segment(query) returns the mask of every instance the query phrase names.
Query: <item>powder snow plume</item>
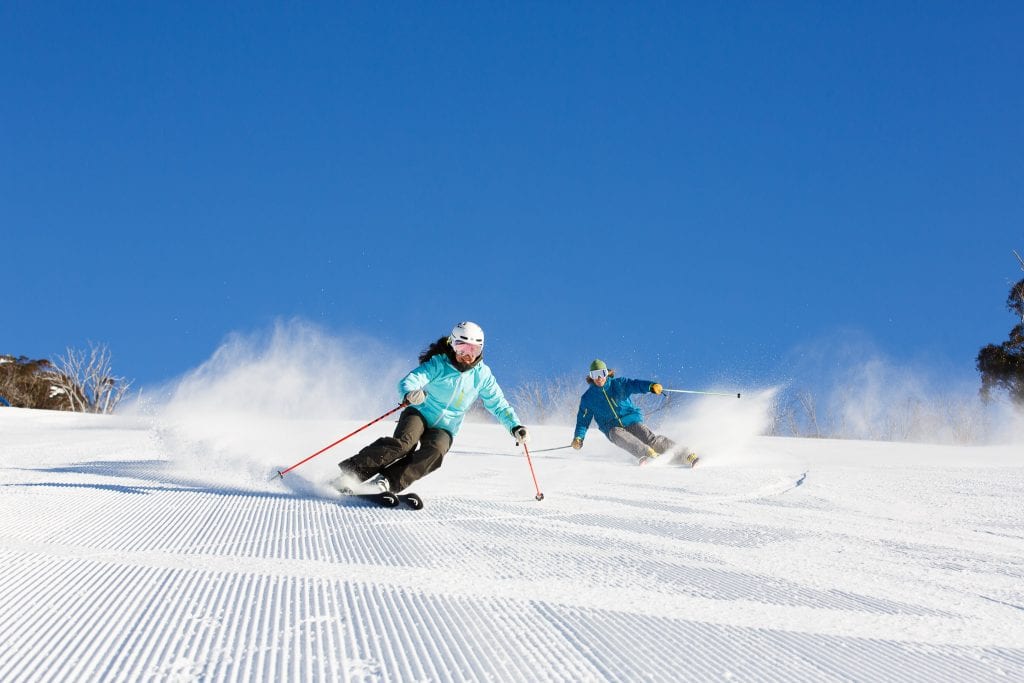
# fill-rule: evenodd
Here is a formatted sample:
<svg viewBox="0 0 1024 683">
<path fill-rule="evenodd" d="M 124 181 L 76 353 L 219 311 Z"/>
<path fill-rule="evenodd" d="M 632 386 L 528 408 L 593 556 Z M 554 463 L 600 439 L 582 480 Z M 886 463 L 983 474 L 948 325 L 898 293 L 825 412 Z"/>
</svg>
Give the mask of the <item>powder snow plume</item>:
<svg viewBox="0 0 1024 683">
<path fill-rule="evenodd" d="M 680 411 L 666 421 L 664 427 L 660 432 L 700 454 L 702 458 L 701 466 L 732 464 L 751 458 L 751 445 L 759 435 L 764 434 L 771 421 L 771 413 L 778 388 L 772 387 L 741 394 L 740 399 L 726 389 L 721 391 L 727 396 L 698 396 L 690 400 Z"/>
<path fill-rule="evenodd" d="M 156 431 L 174 474 L 184 480 L 200 482 L 226 482 L 246 488 L 267 488 L 268 477 L 278 468 L 287 467 L 351 430 L 352 423 L 365 422 L 399 404 L 395 384 L 410 364 L 374 340 L 355 336 L 339 338 L 308 322 L 295 320 L 278 322 L 268 332 L 230 335 L 208 360 L 164 389 L 165 398 L 145 406 L 156 420 Z M 290 486 L 302 486 L 302 477 L 289 477 Z"/>
<path fill-rule="evenodd" d="M 1019 442 L 1024 434 L 1024 415 L 1001 396 L 987 405 L 979 397 L 979 381 L 977 375 L 949 365 L 948 361 L 923 355 L 914 358 L 897 360 L 886 355 L 863 333 L 847 331 L 806 343 L 794 349 L 786 364 L 792 377 L 780 396 L 783 426 L 796 425 L 794 436 L 952 444 L 975 444 Z"/>
</svg>

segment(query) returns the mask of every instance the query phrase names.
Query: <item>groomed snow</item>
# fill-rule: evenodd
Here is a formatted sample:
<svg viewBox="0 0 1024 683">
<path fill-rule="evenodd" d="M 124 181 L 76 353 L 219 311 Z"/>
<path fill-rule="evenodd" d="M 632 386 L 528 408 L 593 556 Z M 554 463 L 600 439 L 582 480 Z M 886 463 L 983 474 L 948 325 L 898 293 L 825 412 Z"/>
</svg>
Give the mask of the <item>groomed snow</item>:
<svg viewBox="0 0 1024 683">
<path fill-rule="evenodd" d="M 413 487 L 428 503 L 423 511 L 387 510 L 340 502 L 329 486 L 338 461 L 394 427 L 385 420 L 274 482 L 268 477 L 359 426 L 361 422 L 222 415 L 124 418 L 0 408 L 0 680 L 654 681 L 939 681 L 1024 681 L 1024 449 L 1019 446 L 964 447 L 755 437 L 748 422 L 671 426 L 675 437 L 688 435 L 704 459 L 696 470 L 659 466 L 639 468 L 593 429 L 583 450 L 536 451 L 532 457 L 545 500 L 537 502 L 525 456 L 493 421 L 467 424 L 442 468 Z M 569 443 L 571 427 L 533 427 L 534 451 Z M 363 423 L 389 408 L 367 404 Z"/>
</svg>

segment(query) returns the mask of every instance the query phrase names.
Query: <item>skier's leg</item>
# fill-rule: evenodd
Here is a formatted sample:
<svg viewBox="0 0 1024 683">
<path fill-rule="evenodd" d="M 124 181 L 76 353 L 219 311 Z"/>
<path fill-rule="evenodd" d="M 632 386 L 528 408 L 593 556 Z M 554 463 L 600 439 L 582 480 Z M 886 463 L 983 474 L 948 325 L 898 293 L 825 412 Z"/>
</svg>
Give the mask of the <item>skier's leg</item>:
<svg viewBox="0 0 1024 683">
<path fill-rule="evenodd" d="M 412 450 L 426 429 L 426 424 L 419 412 L 410 407 L 402 412 L 393 436 L 380 438 L 365 447 L 356 454 L 339 464 L 343 477 L 351 477 L 361 482 L 365 481 Z"/>
<path fill-rule="evenodd" d="M 676 448 L 676 443 L 664 436 L 658 435 L 654 433 L 643 423 L 634 423 L 625 428 L 640 440 L 652 448 L 659 454 L 663 454 Z"/>
<path fill-rule="evenodd" d="M 616 445 L 625 450 L 641 461 L 657 453 L 625 428 L 619 427 L 611 428 L 606 436 Z"/>
<path fill-rule="evenodd" d="M 626 428 L 638 438 L 643 440 L 660 454 L 668 454 L 667 461 L 672 464 L 686 464 L 692 467 L 699 458 L 687 447 L 678 445 L 666 437 L 654 434 L 651 430 L 641 423 L 636 423 Z"/>
<path fill-rule="evenodd" d="M 382 474 L 386 477 L 391 491 L 396 492 L 402 491 L 413 483 L 441 466 L 444 456 L 450 448 L 452 443 L 452 437 L 448 432 L 442 429 L 429 428 L 425 430 L 421 438 L 419 448 L 382 470 Z"/>
</svg>

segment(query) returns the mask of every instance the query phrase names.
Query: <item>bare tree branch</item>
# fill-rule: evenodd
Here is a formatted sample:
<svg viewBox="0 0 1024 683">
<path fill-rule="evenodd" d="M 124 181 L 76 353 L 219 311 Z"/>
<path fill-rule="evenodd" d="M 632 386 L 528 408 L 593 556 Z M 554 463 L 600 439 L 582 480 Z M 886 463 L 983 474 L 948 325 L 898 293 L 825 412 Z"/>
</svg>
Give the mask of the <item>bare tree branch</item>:
<svg viewBox="0 0 1024 683">
<path fill-rule="evenodd" d="M 54 368 L 48 375 L 51 385 L 51 396 L 63 395 L 67 399 L 70 409 L 77 412 L 112 413 L 131 385 L 131 382 L 112 373 L 110 351 L 106 345 L 89 343 L 90 348 L 88 353 L 68 347 L 65 354 L 58 358 Z"/>
<path fill-rule="evenodd" d="M 817 404 L 815 395 L 809 390 L 803 390 L 798 393 L 797 398 L 806 418 L 809 427 L 811 431 L 808 435 L 817 438 L 823 437 L 818 420 Z"/>
</svg>

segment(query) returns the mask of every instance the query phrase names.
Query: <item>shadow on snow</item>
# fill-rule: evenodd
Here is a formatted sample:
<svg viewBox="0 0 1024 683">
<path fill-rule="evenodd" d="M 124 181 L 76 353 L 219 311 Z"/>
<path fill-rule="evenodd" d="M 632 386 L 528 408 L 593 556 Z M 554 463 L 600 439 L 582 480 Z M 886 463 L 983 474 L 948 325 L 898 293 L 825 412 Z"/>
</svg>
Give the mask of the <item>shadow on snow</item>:
<svg viewBox="0 0 1024 683">
<path fill-rule="evenodd" d="M 5 487 L 38 487 L 90 489 L 145 495 L 156 492 L 185 492 L 202 493 L 219 496 L 244 496 L 267 499 L 318 499 L 317 496 L 300 494 L 293 492 L 283 493 L 263 491 L 236 487 L 212 486 L 207 482 L 171 476 L 167 471 L 163 461 L 144 460 L 140 461 L 93 461 L 76 463 L 66 466 L 42 468 L 5 468 L 23 471 L 56 474 L 83 474 L 107 477 L 136 479 L 152 482 L 156 485 L 122 485 L 94 483 L 43 482 L 4 484 Z"/>
</svg>

